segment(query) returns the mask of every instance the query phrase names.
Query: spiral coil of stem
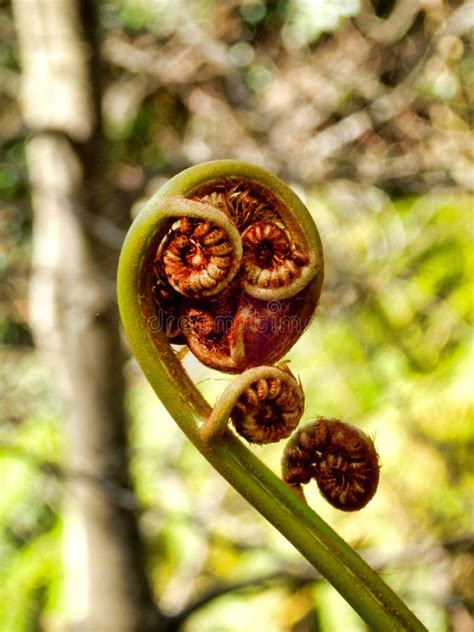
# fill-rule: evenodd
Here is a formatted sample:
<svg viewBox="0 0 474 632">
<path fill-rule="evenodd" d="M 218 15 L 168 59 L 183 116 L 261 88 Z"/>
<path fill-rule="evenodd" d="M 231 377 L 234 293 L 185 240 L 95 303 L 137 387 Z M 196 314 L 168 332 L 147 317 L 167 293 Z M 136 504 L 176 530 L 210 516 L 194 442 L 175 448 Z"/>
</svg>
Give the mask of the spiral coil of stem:
<svg viewBox="0 0 474 632">
<path fill-rule="evenodd" d="M 218 440 L 230 417 L 237 433 L 251 443 L 262 444 L 276 442 L 288 437 L 296 427 L 303 413 L 304 403 L 304 395 L 298 382 L 286 367 L 276 367 L 263 366 L 249 369 L 233 380 L 216 403 L 210 416 L 204 423 L 201 429 L 201 436 L 205 441 Z"/>
<path fill-rule="evenodd" d="M 332 506 L 345 511 L 355 511 L 364 507 L 375 494 L 379 480 L 379 460 L 372 439 L 358 428 L 339 420 L 320 417 L 300 428 L 286 445 L 282 460 L 283 480 L 294 489 L 300 497 L 305 498 L 301 486 L 314 478 L 322 495 Z"/>
<path fill-rule="evenodd" d="M 312 278 L 307 285 L 310 294 L 320 296 L 323 270 L 321 244 L 311 218 L 299 199 L 275 176 L 250 164 L 233 161 L 216 161 L 194 167 L 176 176 L 151 199 L 136 219 L 128 234 L 121 253 L 118 276 L 119 305 L 123 324 L 131 347 L 146 377 L 168 411 L 195 446 L 222 476 L 287 538 L 353 607 L 372 629 L 390 632 L 427 632 L 424 627 L 407 607 L 364 561 L 311 509 L 306 505 L 226 427 L 232 408 L 214 416 L 211 430 L 208 424 L 214 413 L 187 375 L 170 344 L 170 329 L 155 325 L 157 320 L 154 261 L 158 247 L 177 219 L 176 214 L 170 217 L 166 204 L 171 197 L 188 198 L 207 204 L 212 197 L 217 209 L 224 199 L 231 198 L 239 209 L 239 235 L 245 230 L 258 207 L 257 221 L 273 221 L 268 200 L 278 198 L 280 223 L 292 227 L 297 235 L 302 235 L 308 251 L 312 252 L 316 261 Z M 239 363 L 227 356 L 228 365 L 224 370 L 239 373 L 249 368 L 248 357 L 250 346 L 258 339 L 239 322 L 239 329 L 236 339 L 237 355 L 246 360 Z M 268 190 L 272 192 L 256 206 L 242 192 L 242 182 L 252 191 Z M 243 301 L 247 316 L 253 311 L 255 297 L 250 296 Z M 169 304 L 190 310 L 185 297 Z M 292 302 L 302 292 L 297 292 L 285 307 L 287 315 L 293 309 Z M 299 258 L 298 237 L 289 251 Z M 271 364 L 282 355 L 280 347 L 276 357 L 269 356 Z M 212 324 L 209 318 L 204 325 L 204 335 Z M 232 292 L 233 279 L 222 292 Z M 265 364 L 254 357 L 250 364 Z M 310 314 L 314 311 L 317 298 L 311 307 Z M 256 320 L 263 323 L 265 313 Z"/>
</svg>

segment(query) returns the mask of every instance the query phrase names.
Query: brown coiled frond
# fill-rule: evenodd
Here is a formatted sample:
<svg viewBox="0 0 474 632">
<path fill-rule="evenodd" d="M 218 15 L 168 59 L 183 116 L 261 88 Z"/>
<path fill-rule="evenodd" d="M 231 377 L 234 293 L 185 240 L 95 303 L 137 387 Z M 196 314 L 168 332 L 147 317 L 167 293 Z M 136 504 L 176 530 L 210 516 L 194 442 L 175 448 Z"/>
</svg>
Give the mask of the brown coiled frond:
<svg viewBox="0 0 474 632">
<path fill-rule="evenodd" d="M 239 307 L 239 298 L 234 284 L 231 285 L 214 299 L 210 298 L 204 303 L 190 302 L 182 309 L 183 316 L 180 323 L 188 345 L 193 354 L 204 364 L 223 371 L 232 372 L 237 372 L 239 368 L 232 357 L 233 339 L 233 333 L 235 325 L 235 317 Z"/>
<path fill-rule="evenodd" d="M 193 194 L 192 198 L 218 208 L 230 218 L 241 232 L 251 223 L 262 220 L 274 221 L 279 220 L 278 207 L 275 199 L 261 188 L 244 182 L 232 183 L 224 181 L 213 185 L 212 189 L 204 187 Z"/>
<path fill-rule="evenodd" d="M 228 385 L 216 403 L 209 418 L 205 420 L 200 430 L 201 438 L 208 443 L 219 438 L 226 429 L 229 418 L 238 434 L 251 443 L 266 444 L 279 441 L 288 437 L 298 424 L 304 409 L 304 395 L 300 384 L 286 366 L 268 366 L 264 365 L 245 370 Z"/>
<path fill-rule="evenodd" d="M 284 230 L 274 222 L 260 221 L 251 224 L 242 234 L 242 240 L 244 253 L 243 258 L 243 273 L 247 284 L 263 289 L 276 289 L 289 286 L 295 278 L 300 276 L 302 266 L 307 265 L 308 257 L 299 252 L 295 246 L 290 244 L 290 239 Z"/>
<path fill-rule="evenodd" d="M 304 397 L 301 387 L 289 371 L 285 368 L 285 373 L 293 379 L 285 381 L 281 378 L 273 376 L 263 377 L 250 384 L 240 396 L 231 413 L 231 418 L 236 431 L 250 442 L 260 444 L 275 442 L 288 437 L 296 427 L 302 415 L 304 408 Z"/>
<path fill-rule="evenodd" d="M 347 511 L 359 510 L 367 504 L 374 495 L 378 485 L 380 467 L 377 453 L 372 439 L 358 428 L 336 419 L 319 418 L 300 429 L 288 443 L 283 456 L 282 466 L 284 480 L 288 485 L 298 487 L 314 478 L 322 495 L 336 508 Z"/>
<path fill-rule="evenodd" d="M 168 234 L 158 250 L 157 255 L 164 276 L 173 289 L 181 294 L 191 297 L 204 297 L 217 293 L 226 281 L 232 269 L 234 252 L 234 246 L 229 236 L 222 227 L 214 225 L 210 222 L 187 218 L 182 218 L 176 227 Z"/>
<path fill-rule="evenodd" d="M 153 243 L 152 266 L 154 277 L 150 285 L 155 288 L 152 297 L 167 337 L 173 343 L 185 342 L 196 357 L 207 366 L 231 373 L 238 373 L 250 367 L 272 364 L 280 359 L 301 335 L 309 322 L 318 302 L 321 289 L 323 264 L 320 250 L 316 247 L 309 253 L 303 232 L 296 223 L 289 208 L 270 189 L 250 180 L 221 178 L 199 187 L 188 193 L 188 197 L 171 197 L 167 203 L 171 217 L 176 219 Z"/>
</svg>

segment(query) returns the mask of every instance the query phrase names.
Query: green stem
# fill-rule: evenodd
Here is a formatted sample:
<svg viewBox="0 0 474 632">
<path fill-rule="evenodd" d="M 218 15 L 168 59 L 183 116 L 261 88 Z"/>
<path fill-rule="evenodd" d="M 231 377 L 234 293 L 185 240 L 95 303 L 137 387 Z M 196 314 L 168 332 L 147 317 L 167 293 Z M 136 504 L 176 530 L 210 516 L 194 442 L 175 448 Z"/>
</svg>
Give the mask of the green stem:
<svg viewBox="0 0 474 632">
<path fill-rule="evenodd" d="M 207 173 L 210 180 L 217 171 L 221 175 L 229 164 L 235 169 L 237 163 L 221 161 L 200 166 L 198 175 L 193 171 L 176 183 L 176 179 L 149 202 L 133 224 L 122 249 L 118 275 L 118 298 L 123 324 L 133 352 L 152 387 L 178 425 L 203 455 L 240 494 L 288 539 L 301 553 L 334 587 L 373 630 L 383 632 L 426 632 L 426 629 L 401 600 L 362 559 L 359 555 L 338 536 L 315 512 L 301 501 L 281 480 L 256 458 L 230 430 L 225 429 L 219 441 L 204 441 L 200 433 L 200 426 L 210 417 L 212 410 L 191 381 L 178 360 L 162 331 L 151 331 L 146 322 L 146 313 L 151 314 L 150 298 L 144 295 L 141 280 L 143 261 L 157 233 L 162 233 L 170 221 L 163 203 L 169 195 L 186 195 L 186 185 L 192 189 L 192 182 Z M 268 186 L 283 186 L 280 181 L 269 174 Z M 245 165 L 238 167 L 251 177 L 253 166 Z M 313 228 L 307 234 L 315 233 Z"/>
</svg>

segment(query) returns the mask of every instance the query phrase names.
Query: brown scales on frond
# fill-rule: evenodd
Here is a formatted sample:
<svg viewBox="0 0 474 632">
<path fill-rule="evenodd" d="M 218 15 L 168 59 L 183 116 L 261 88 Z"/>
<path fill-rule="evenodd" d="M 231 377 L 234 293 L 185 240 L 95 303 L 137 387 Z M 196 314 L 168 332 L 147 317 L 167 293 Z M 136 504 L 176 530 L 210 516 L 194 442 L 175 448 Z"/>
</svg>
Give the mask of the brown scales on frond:
<svg viewBox="0 0 474 632">
<path fill-rule="evenodd" d="M 278 203 L 268 192 L 254 184 L 241 182 L 237 183 L 230 183 L 225 181 L 203 187 L 194 193 L 191 198 L 211 205 L 225 213 L 234 223 L 241 232 L 251 223 L 262 220 L 282 222 L 278 211 Z"/>
</svg>

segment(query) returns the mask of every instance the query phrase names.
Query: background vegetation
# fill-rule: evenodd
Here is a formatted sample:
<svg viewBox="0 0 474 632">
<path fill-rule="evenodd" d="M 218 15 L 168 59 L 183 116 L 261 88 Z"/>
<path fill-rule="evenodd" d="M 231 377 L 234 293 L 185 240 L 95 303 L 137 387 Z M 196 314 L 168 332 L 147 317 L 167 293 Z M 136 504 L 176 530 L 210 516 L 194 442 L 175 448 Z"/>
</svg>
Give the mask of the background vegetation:
<svg viewBox="0 0 474 632">
<path fill-rule="evenodd" d="M 466 632 L 472 629 L 473 546 L 473 464 L 472 313 L 474 153 L 469 129 L 474 86 L 474 59 L 472 55 L 473 3 L 437 0 L 273 0 L 112 0 L 96 3 L 98 21 L 82 19 L 86 41 L 97 45 L 92 76 L 103 119 L 97 135 L 101 147 L 99 176 L 94 180 L 94 208 L 80 207 L 76 215 L 100 246 L 96 254 L 102 284 L 113 297 L 115 262 L 126 228 L 144 200 L 169 177 L 189 165 L 216 158 L 237 158 L 263 165 L 289 181 L 311 210 L 325 246 L 327 274 L 321 305 L 312 326 L 289 355 L 293 370 L 300 375 L 307 397 L 305 420 L 316 414 L 342 418 L 374 434 L 383 467 L 379 494 L 362 512 L 348 516 L 328 507 L 315 490 L 308 490 L 309 502 L 362 554 L 406 600 L 431 632 Z M 73 465 L 74 446 L 64 424 L 71 402 L 65 401 L 57 371 L 45 361 L 44 340 L 37 346 L 32 314 L 42 306 L 28 296 L 33 232 L 28 147 L 32 133 L 51 134 L 22 115 L 22 79 L 27 61 L 20 47 L 20 1 L 0 3 L 0 280 L 0 481 L 0 628 L 6 632 L 63 631 L 72 622 L 87 620 L 90 598 L 79 588 L 88 583 L 85 545 L 69 504 L 82 502 L 68 483 L 82 484 L 89 474 Z M 126 391 L 114 395 L 127 409 L 127 482 L 94 479 L 112 505 L 124 507 L 136 518 L 145 552 L 143 567 L 154 603 L 186 632 L 227 632 L 264 627 L 271 632 L 360 632 L 365 625 L 325 582 L 315 575 L 295 551 L 208 466 L 176 428 L 126 353 L 113 369 L 125 375 Z M 211 403 L 229 379 L 202 367 L 188 353 L 184 364 Z M 258 455 L 278 472 L 279 447 L 257 448 Z M 53 41 L 65 36 L 49 22 Z M 37 100 L 38 114 L 48 109 L 43 100 Z M 68 131 L 72 146 L 83 142 Z"/>
</svg>

